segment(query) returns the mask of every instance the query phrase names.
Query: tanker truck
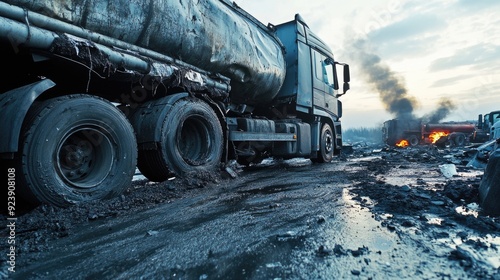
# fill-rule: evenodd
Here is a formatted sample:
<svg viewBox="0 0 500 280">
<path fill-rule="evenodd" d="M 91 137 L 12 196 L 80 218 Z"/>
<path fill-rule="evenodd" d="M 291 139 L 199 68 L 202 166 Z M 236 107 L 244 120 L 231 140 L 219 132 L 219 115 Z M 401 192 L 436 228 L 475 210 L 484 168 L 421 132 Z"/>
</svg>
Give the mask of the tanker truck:
<svg viewBox="0 0 500 280">
<path fill-rule="evenodd" d="M 432 123 L 426 122 L 421 119 L 393 119 L 385 122 L 382 129 L 384 143 L 391 146 L 400 146 L 400 147 L 421 145 L 422 144 L 434 144 L 442 146 L 450 145 L 453 146 L 463 146 L 470 143 L 481 143 L 487 140 L 486 136 L 478 126 L 472 122 L 454 122 Z"/>
<path fill-rule="evenodd" d="M 291 21 L 277 25 L 265 25 L 235 4 L 225 0 L 179 1 L 100 0 L 92 1 L 9 0 L 0 2 L 1 57 L 5 67 L 0 92 L 0 156 L 3 172 L 9 174 L 9 190 L 14 189 L 21 199 L 34 203 L 45 203 L 63 207 L 73 204 L 114 197 L 129 187 L 136 168 L 151 181 L 162 182 L 173 176 L 192 176 L 199 173 L 215 172 L 234 159 L 244 166 L 257 163 L 266 157 L 287 158 L 304 157 L 316 162 L 329 162 L 341 152 L 342 132 L 341 128 L 342 104 L 338 98 L 349 90 L 349 65 L 335 61 L 331 49 L 311 31 L 303 18 L 298 13 Z M 336 73 L 343 73 L 340 83 Z"/>
</svg>

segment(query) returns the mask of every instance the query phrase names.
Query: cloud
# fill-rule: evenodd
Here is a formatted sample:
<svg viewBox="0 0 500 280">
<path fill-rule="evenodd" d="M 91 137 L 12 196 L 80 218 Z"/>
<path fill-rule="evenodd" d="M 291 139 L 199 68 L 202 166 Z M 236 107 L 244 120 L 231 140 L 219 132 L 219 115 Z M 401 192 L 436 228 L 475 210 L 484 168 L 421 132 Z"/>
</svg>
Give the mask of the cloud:
<svg viewBox="0 0 500 280">
<path fill-rule="evenodd" d="M 473 77 L 475 77 L 475 75 L 471 75 L 462 75 L 444 79 L 441 79 L 434 82 L 431 86 L 432 87 L 442 87 L 455 85 L 457 83 Z"/>
<path fill-rule="evenodd" d="M 402 60 L 419 56 L 425 55 L 429 53 L 429 48 L 432 48 L 441 37 L 441 35 L 426 35 L 421 37 L 409 38 L 405 40 L 401 40 L 392 42 L 389 42 L 385 44 L 378 44 L 378 49 L 381 56 L 387 59 L 395 59 Z"/>
<path fill-rule="evenodd" d="M 445 28 L 446 26 L 446 22 L 437 16 L 429 14 L 415 14 L 400 21 L 396 22 L 377 30 L 372 31 L 368 36 L 370 40 L 379 43 L 385 43 L 391 41 L 397 41 L 415 37 L 430 33 L 436 32 Z"/>
<path fill-rule="evenodd" d="M 439 71 L 447 69 L 451 69 L 462 66 L 466 66 L 473 65 L 475 69 L 481 70 L 498 68 L 498 63 L 495 63 L 495 61 L 500 62 L 500 46 L 491 44 L 478 44 L 457 51 L 454 55 L 437 59 L 432 62 L 430 68 L 431 71 Z"/>
<path fill-rule="evenodd" d="M 496 6 L 500 5 L 500 1 L 496 0 L 458 0 L 456 3 L 459 7 L 469 12 L 473 12 L 487 8 L 490 9 L 494 6 Z"/>
<path fill-rule="evenodd" d="M 374 30 L 369 33 L 367 37 L 371 44 L 376 45 L 380 55 L 387 59 L 404 59 L 420 55 L 427 54 L 430 48 L 438 42 L 442 35 L 441 31 L 447 27 L 446 21 L 434 15 L 425 13 L 423 14 L 414 14 L 402 20 L 395 22 L 380 29 Z"/>
</svg>

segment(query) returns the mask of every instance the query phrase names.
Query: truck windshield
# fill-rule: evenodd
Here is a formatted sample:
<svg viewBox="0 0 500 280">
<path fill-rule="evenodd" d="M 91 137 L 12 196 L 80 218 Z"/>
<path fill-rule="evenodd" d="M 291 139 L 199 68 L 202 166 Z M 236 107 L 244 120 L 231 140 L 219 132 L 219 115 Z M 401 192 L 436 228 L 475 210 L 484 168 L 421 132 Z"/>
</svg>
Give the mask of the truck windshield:
<svg viewBox="0 0 500 280">
<path fill-rule="evenodd" d="M 490 113 L 490 120 L 491 124 L 493 124 L 499 121 L 500 119 L 500 111 L 496 112 L 494 112 Z"/>
</svg>

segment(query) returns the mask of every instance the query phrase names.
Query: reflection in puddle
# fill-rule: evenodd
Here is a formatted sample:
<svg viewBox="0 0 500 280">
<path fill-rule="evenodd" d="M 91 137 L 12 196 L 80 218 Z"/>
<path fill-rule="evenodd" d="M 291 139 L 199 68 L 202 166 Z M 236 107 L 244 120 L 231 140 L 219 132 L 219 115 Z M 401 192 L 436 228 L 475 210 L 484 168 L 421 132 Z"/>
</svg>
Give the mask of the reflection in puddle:
<svg viewBox="0 0 500 280">
<path fill-rule="evenodd" d="M 366 208 L 359 206 L 347 189 L 344 189 L 342 196 L 344 202 L 351 206 L 348 211 L 342 213 L 342 215 L 337 217 L 340 223 L 339 228 L 341 227 L 344 232 L 343 234 L 339 234 L 339 229 L 334 230 L 332 234 L 336 237 L 331 236 L 331 241 L 336 240 L 337 243 L 342 244 L 349 244 L 349 247 L 353 247 L 353 248 L 366 246 L 370 251 L 389 251 L 395 246 L 394 241 L 396 239 L 393 233 L 383 230 L 379 221 L 375 220 L 372 213 Z M 366 203 L 371 204 L 375 203 L 368 197 L 361 197 Z M 392 214 L 387 214 L 385 218 L 391 218 Z M 350 239 L 354 237 L 354 241 Z M 362 241 L 362 243 L 357 242 Z"/>
</svg>

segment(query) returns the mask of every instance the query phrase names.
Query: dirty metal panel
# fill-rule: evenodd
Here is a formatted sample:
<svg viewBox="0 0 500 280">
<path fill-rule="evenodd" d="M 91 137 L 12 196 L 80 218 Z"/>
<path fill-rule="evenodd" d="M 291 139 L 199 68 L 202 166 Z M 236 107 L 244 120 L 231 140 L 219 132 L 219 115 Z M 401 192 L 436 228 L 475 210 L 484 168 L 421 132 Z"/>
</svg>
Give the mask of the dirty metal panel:
<svg viewBox="0 0 500 280">
<path fill-rule="evenodd" d="M 297 141 L 296 134 L 288 133 L 268 133 L 250 132 L 234 131 L 230 131 L 229 140 L 232 141 Z"/>
</svg>

